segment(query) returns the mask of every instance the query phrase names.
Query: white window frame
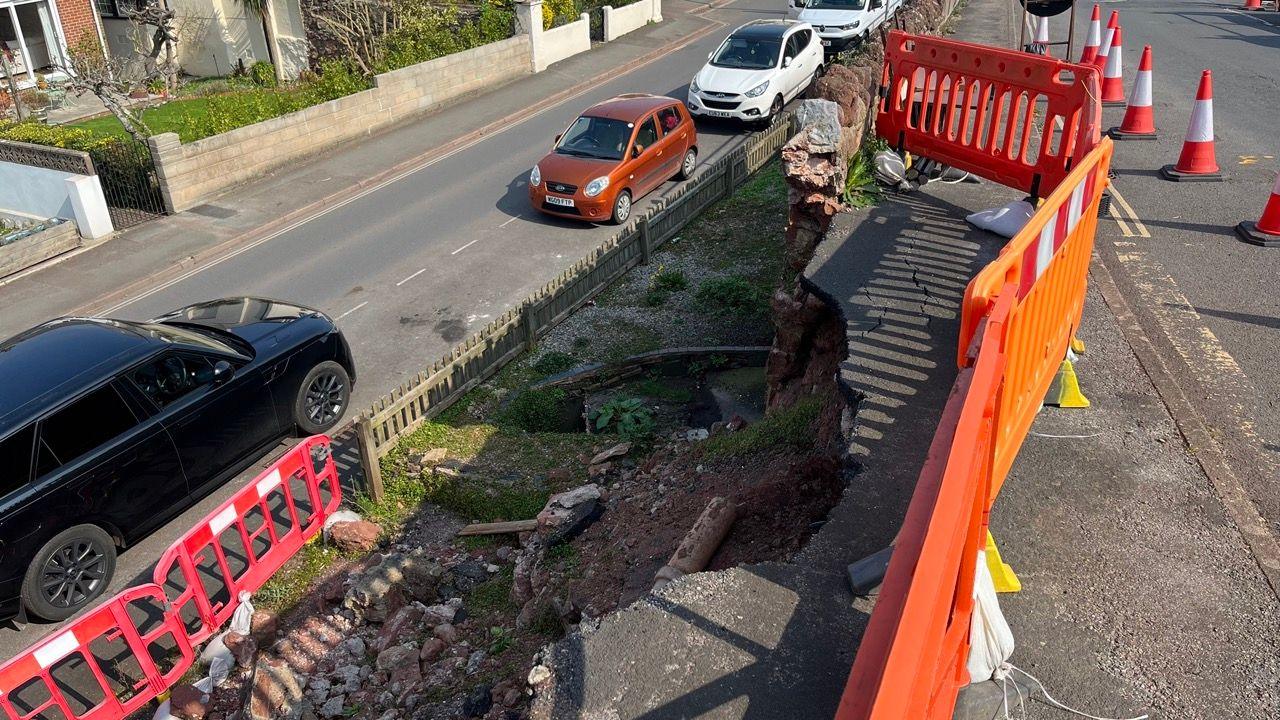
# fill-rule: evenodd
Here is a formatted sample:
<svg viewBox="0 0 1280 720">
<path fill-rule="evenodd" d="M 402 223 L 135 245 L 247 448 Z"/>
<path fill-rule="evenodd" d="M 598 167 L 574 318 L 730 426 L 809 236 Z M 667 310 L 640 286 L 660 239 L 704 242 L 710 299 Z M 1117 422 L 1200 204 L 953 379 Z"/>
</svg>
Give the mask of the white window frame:
<svg viewBox="0 0 1280 720">
<path fill-rule="evenodd" d="M 6 12 L 15 30 L 27 80 L 22 82 L 22 87 L 32 87 L 35 83 L 35 70 L 17 15 L 17 5 L 32 5 L 43 2 L 49 9 L 59 56 L 69 59 L 70 55 L 56 1 L 52 0 L 0 0 L 0 12 Z"/>
</svg>

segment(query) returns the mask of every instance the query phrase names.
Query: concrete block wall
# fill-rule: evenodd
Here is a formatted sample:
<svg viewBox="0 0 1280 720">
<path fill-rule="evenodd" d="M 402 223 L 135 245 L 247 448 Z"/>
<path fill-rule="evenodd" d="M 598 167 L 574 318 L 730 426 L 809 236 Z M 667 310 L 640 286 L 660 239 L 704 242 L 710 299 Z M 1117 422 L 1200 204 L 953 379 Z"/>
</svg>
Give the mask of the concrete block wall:
<svg viewBox="0 0 1280 720">
<path fill-rule="evenodd" d="M 184 211 L 233 186 L 290 163 L 327 150 L 340 143 L 366 136 L 467 95 L 531 72 L 529 35 L 518 36 L 377 76 L 372 89 L 184 145 L 174 133 L 159 134 L 149 140 L 167 210 L 174 213 Z"/>
<path fill-rule="evenodd" d="M 6 245 L 0 246 L 0 279 L 80 246 L 81 239 L 73 222 L 66 221 L 55 225 Z"/>
<path fill-rule="evenodd" d="M 661 12 L 661 0 L 638 0 L 637 2 L 617 8 L 607 5 L 603 7 L 603 16 L 604 40 L 608 42 L 640 28 L 651 22 L 661 22 L 663 18 Z"/>
</svg>

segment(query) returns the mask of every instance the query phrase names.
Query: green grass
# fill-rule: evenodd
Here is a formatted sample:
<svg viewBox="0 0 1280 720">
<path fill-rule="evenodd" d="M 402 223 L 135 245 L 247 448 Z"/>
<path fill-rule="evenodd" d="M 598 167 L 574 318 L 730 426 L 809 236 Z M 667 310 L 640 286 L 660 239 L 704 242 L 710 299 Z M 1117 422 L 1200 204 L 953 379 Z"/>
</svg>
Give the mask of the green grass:
<svg viewBox="0 0 1280 720">
<path fill-rule="evenodd" d="M 499 573 L 473 589 L 466 599 L 465 605 L 471 614 L 482 619 L 508 615 L 518 609 L 511 599 L 511 592 L 514 582 L 513 577 L 514 567 L 506 564 Z"/>
<path fill-rule="evenodd" d="M 316 538 L 307 544 L 254 594 L 254 603 L 258 608 L 282 613 L 292 608 L 311 591 L 311 586 L 335 561 L 353 559 L 359 555 L 346 554 L 331 546 L 325 545 Z"/>
<path fill-rule="evenodd" d="M 633 394 L 665 402 L 680 403 L 686 403 L 691 401 L 693 396 L 691 391 L 684 387 L 672 385 L 660 378 L 650 377 L 632 384 L 630 390 Z"/>
<path fill-rule="evenodd" d="M 808 398 L 798 402 L 792 407 L 774 412 L 759 421 L 733 433 L 715 435 L 701 444 L 704 459 L 712 460 L 732 459 L 780 448 L 791 448 L 802 450 L 813 447 L 813 426 L 822 408 L 822 401 L 815 398 Z"/>
<path fill-rule="evenodd" d="M 207 96 L 174 100 L 143 111 L 142 118 L 154 135 L 171 131 L 179 134 L 183 142 L 190 142 L 199 138 L 191 131 L 194 126 L 207 124 L 210 100 Z M 82 128 L 100 135 L 128 137 L 128 133 L 113 115 L 109 114 L 75 123 L 72 126 Z"/>
</svg>

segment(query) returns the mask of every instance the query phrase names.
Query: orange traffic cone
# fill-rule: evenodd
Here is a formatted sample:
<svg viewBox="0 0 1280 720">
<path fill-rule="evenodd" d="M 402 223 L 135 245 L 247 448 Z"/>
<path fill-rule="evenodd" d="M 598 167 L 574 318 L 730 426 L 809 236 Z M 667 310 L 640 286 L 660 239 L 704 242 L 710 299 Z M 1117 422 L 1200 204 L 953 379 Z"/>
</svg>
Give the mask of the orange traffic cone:
<svg viewBox="0 0 1280 720">
<path fill-rule="evenodd" d="M 1204 70 L 1201 78 L 1193 111 L 1179 159 L 1176 165 L 1165 165 L 1159 173 L 1166 179 L 1177 181 L 1218 181 L 1222 179 L 1216 160 L 1214 141 L 1212 100 L 1212 75 L 1210 70 Z"/>
<path fill-rule="evenodd" d="M 1122 27 L 1116 27 L 1112 37 L 1112 43 L 1106 59 L 1101 88 L 1101 99 L 1104 105 L 1119 105 L 1125 102 L 1123 78 Z"/>
<path fill-rule="evenodd" d="M 1157 140 L 1157 134 L 1154 122 L 1152 104 L 1152 48 L 1147 44 L 1142 54 L 1136 80 L 1129 97 L 1126 113 L 1120 126 L 1111 128 L 1109 135 L 1116 140 Z"/>
<path fill-rule="evenodd" d="M 1049 21 L 1047 17 L 1039 17 L 1037 23 L 1034 45 L 1038 52 L 1046 56 L 1051 56 L 1049 48 Z"/>
<path fill-rule="evenodd" d="M 1251 11 L 1262 10 L 1261 0 L 1245 0 L 1245 5 L 1240 9 Z"/>
<path fill-rule="evenodd" d="M 1113 10 L 1111 14 L 1096 54 L 1091 63 L 1101 71 L 1105 69 L 1108 55 L 1112 44 L 1114 32 L 1119 26 L 1119 16 L 1118 11 Z"/>
<path fill-rule="evenodd" d="M 1260 219 L 1256 223 L 1247 221 L 1240 223 L 1235 227 L 1242 240 L 1248 243 L 1265 247 L 1280 247 L 1280 173 L 1277 178 L 1269 199 Z"/>
<path fill-rule="evenodd" d="M 1092 62 L 1097 54 L 1101 39 L 1100 8 L 1098 4 L 1094 4 L 1092 12 L 1088 33 L 1079 63 L 1082 64 L 1088 64 Z"/>
</svg>

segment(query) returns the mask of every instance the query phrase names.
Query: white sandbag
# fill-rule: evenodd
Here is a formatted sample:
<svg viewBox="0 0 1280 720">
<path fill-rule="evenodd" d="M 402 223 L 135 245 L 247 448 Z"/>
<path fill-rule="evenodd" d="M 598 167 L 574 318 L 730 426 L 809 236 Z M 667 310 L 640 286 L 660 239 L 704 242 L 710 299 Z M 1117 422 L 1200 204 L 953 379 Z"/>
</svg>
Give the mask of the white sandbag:
<svg viewBox="0 0 1280 720">
<path fill-rule="evenodd" d="M 363 519 L 358 513 L 348 509 L 341 509 L 327 517 L 322 527 L 322 533 L 323 537 L 327 542 L 329 539 L 330 531 L 333 525 L 344 522 L 357 522 Z"/>
<path fill-rule="evenodd" d="M 991 680 L 996 671 L 1011 657 L 1015 647 L 1012 632 L 1000 609 L 994 583 L 986 561 L 985 550 L 979 550 L 975 571 L 974 594 L 975 604 L 971 619 L 971 643 L 967 664 L 971 684 Z"/>
<path fill-rule="evenodd" d="M 199 659 L 201 663 L 206 666 L 211 666 L 214 661 L 220 659 L 224 660 L 230 664 L 234 664 L 234 656 L 225 644 L 224 639 L 226 631 L 211 638 L 201 653 Z"/>
<path fill-rule="evenodd" d="M 976 212 L 966 216 L 966 221 L 978 228 L 990 231 L 1004 237 L 1011 238 L 1019 232 L 1026 224 L 1034 213 L 1034 208 L 1030 203 L 1024 200 L 1018 200 L 997 208 Z"/>
<path fill-rule="evenodd" d="M 241 591 L 238 597 L 240 604 L 233 613 L 231 618 L 229 631 L 244 636 L 249 636 L 251 629 L 251 622 L 255 609 L 251 601 L 251 596 L 249 592 Z"/>
<path fill-rule="evenodd" d="M 171 704 L 170 700 L 166 699 L 159 704 L 153 715 L 152 720 L 183 720 L 171 713 Z"/>
</svg>

